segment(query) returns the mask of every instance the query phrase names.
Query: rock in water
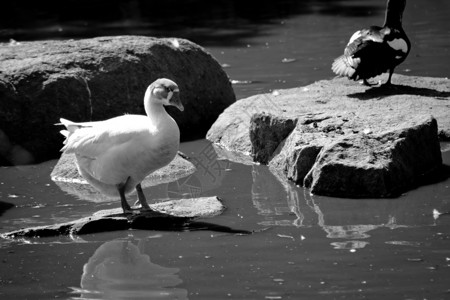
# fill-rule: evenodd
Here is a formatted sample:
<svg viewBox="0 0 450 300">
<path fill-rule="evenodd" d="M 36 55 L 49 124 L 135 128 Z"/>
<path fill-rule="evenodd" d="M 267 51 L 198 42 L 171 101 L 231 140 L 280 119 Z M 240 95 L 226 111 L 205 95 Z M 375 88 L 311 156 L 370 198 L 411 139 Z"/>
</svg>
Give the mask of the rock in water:
<svg viewBox="0 0 450 300">
<path fill-rule="evenodd" d="M 122 214 L 122 208 L 100 211 L 91 216 L 65 223 L 33 227 L 21 229 L 11 232 L 1 234 L 0 237 L 8 239 L 19 238 L 23 238 L 52 237 L 62 235 L 77 235 L 133 229 L 158 230 L 180 230 L 189 223 L 194 221 L 194 219 L 212 217 L 219 215 L 226 209 L 218 197 L 213 196 L 211 197 L 206 197 L 172 200 L 150 205 L 153 211 L 146 211 L 129 215 Z M 232 231 L 232 229 L 222 228 L 226 230 Z"/>
<path fill-rule="evenodd" d="M 315 194 L 346 197 L 389 197 L 398 196 L 403 192 L 415 186 L 424 174 L 431 173 L 441 167 L 442 161 L 439 143 L 437 136 L 437 121 L 433 118 L 419 115 L 389 131 L 377 134 L 356 134 L 330 141 L 319 152 L 311 169 L 303 180 L 303 185 L 311 188 L 311 192 Z"/>
<path fill-rule="evenodd" d="M 382 120 L 373 120 L 378 127 L 384 129 L 375 133 L 367 133 L 360 126 L 368 120 L 354 115 L 353 120 L 345 122 L 348 118 L 336 117 L 331 117 L 313 125 L 301 121 L 279 148 L 279 152 L 273 153 L 269 166 L 297 184 L 311 188 L 311 192 L 315 194 L 343 197 L 390 197 L 398 195 L 410 187 L 414 186 L 421 175 L 435 171 L 442 163 L 439 141 L 437 137 L 437 123 L 435 119 L 428 116 L 418 115 L 402 121 L 395 126 L 388 121 L 390 127 Z M 253 144 L 254 153 L 265 152 L 265 148 L 259 149 Z M 266 119 L 270 116 L 255 115 L 253 119 L 256 123 L 258 118 Z M 396 116 L 395 120 L 399 121 L 402 117 Z"/>
<path fill-rule="evenodd" d="M 443 166 L 438 137 L 446 141 L 450 136 L 450 108 L 441 100 L 450 100 L 450 94 L 446 89 L 449 79 L 419 78 L 398 75 L 402 84 L 391 88 L 368 88 L 350 85 L 342 79 L 318 82 L 304 88 L 285 90 L 275 94 L 258 95 L 240 100 L 225 110 L 208 132 L 207 138 L 226 149 L 250 154 L 254 161 L 267 164 L 272 171 L 302 186 L 309 187 L 314 194 L 341 197 L 393 197 L 415 186 L 424 174 L 429 174 Z"/>
<path fill-rule="evenodd" d="M 158 78 L 165 77 L 175 81 L 179 85 L 185 110 L 184 114 L 169 109 L 169 113 L 175 118 L 181 130 L 181 137 L 185 139 L 202 136 L 217 117 L 226 107 L 235 101 L 235 96 L 227 75 L 217 61 L 201 47 L 187 40 L 170 38 L 165 39 L 137 36 L 119 36 L 77 40 L 22 42 L 18 44 L 0 44 L 0 129 L 12 145 L 18 145 L 38 161 L 57 157 L 61 144 L 61 137 L 53 125 L 62 117 L 75 121 L 102 120 L 126 113 L 144 114 L 142 100 L 147 86 Z M 19 160 L 9 158 L 13 155 L 6 152 L 4 159 L 13 164 Z"/>
</svg>

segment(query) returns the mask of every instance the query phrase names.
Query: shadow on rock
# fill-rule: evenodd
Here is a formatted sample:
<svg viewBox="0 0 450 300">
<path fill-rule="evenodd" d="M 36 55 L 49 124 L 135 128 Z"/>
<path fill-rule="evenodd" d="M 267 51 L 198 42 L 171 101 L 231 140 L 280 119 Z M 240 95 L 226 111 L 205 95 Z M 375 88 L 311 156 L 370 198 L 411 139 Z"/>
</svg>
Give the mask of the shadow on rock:
<svg viewBox="0 0 450 300">
<path fill-rule="evenodd" d="M 242 229 L 237 229 L 230 227 L 216 224 L 207 222 L 195 221 L 191 222 L 189 222 L 185 224 L 183 229 L 186 231 L 210 231 L 223 233 L 234 234 L 246 235 L 251 234 L 256 232 L 258 231 L 252 230 L 253 231 Z"/>
<path fill-rule="evenodd" d="M 439 100 L 449 100 L 444 98 L 450 97 L 450 92 L 446 91 L 441 91 L 429 88 L 425 88 L 409 86 L 405 85 L 393 85 L 388 86 L 386 85 L 382 85 L 378 87 L 372 87 L 368 89 L 363 92 L 354 93 L 347 96 L 351 98 L 356 98 L 360 100 L 368 100 L 376 98 L 380 99 L 388 96 L 397 95 L 409 95 L 420 96 L 431 97 L 435 98 Z"/>
<path fill-rule="evenodd" d="M 75 229 L 76 233 L 80 235 L 118 230 L 134 229 L 145 230 L 174 231 L 209 231 L 233 234 L 252 234 L 253 231 L 232 228 L 230 227 L 202 221 L 196 221 L 195 218 L 189 217 L 181 217 L 155 211 L 150 211 L 143 214 L 136 215 L 132 217 L 121 214 L 116 215 L 114 218 L 102 218 L 96 221 L 91 221 L 85 224 L 77 230 Z M 129 222 L 125 222 L 127 218 Z"/>
</svg>

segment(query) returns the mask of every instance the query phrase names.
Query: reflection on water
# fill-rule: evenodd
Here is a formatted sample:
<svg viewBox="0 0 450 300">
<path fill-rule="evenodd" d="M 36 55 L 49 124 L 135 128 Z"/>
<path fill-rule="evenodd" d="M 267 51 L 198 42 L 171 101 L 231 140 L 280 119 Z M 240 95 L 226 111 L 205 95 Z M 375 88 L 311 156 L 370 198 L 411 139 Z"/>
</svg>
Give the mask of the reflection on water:
<svg viewBox="0 0 450 300">
<path fill-rule="evenodd" d="M 163 267 L 151 261 L 145 246 L 149 241 L 142 239 L 135 239 L 132 235 L 127 239 L 118 239 L 106 242 L 99 247 L 84 266 L 80 284 L 81 288 L 73 288 L 73 293 L 81 295 L 71 299 L 187 299 L 187 291 L 181 288 L 177 288 L 182 282 L 178 275 L 179 269 Z"/>
<path fill-rule="evenodd" d="M 310 227 L 318 225 L 326 234 L 327 238 L 335 240 L 330 244 L 336 249 L 352 249 L 365 247 L 370 243 L 366 240 L 370 237 L 370 232 L 380 228 L 394 229 L 398 228 L 435 225 L 435 218 L 431 209 L 423 214 L 424 204 L 422 198 L 404 197 L 396 199 L 344 199 L 315 196 L 311 195 L 307 189 L 300 188 L 279 178 L 265 166 L 253 165 L 252 170 L 253 183 L 251 192 L 253 203 L 259 214 L 265 217 L 259 224 L 266 226 L 283 226 Z M 450 152 L 442 154 L 448 159 Z"/>
</svg>

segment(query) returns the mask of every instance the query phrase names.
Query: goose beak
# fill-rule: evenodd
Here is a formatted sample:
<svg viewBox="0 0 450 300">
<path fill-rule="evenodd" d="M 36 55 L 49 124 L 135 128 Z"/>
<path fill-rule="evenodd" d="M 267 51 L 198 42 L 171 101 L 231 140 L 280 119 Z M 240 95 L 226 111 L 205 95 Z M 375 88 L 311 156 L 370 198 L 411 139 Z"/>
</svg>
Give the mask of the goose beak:
<svg viewBox="0 0 450 300">
<path fill-rule="evenodd" d="M 179 90 L 177 89 L 173 91 L 173 94 L 169 101 L 170 105 L 177 107 L 180 111 L 184 111 L 184 107 L 181 101 L 179 94 Z"/>
</svg>

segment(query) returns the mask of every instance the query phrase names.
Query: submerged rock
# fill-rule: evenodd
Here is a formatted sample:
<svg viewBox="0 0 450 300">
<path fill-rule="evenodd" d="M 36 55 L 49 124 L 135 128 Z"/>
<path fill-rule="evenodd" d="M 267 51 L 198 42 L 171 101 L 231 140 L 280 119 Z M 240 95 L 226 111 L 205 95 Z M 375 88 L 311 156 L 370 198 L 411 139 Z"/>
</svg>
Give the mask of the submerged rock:
<svg viewBox="0 0 450 300">
<path fill-rule="evenodd" d="M 0 44 L 0 140 L 7 140 L 9 147 L 0 147 L 0 163 L 19 164 L 45 160 L 57 157 L 63 139 L 59 134 L 59 129 L 53 126 L 62 117 L 75 121 L 101 120 L 127 113 L 144 114 L 143 99 L 145 91 L 149 84 L 158 78 L 165 77 L 173 80 L 179 85 L 181 98 L 185 108 L 183 113 L 168 108 L 169 113 L 175 118 L 179 125 L 182 138 L 187 139 L 202 136 L 222 111 L 235 100 L 234 92 L 227 76 L 218 62 L 201 47 L 187 40 L 171 38 L 163 39 L 138 36 L 119 36 L 77 40 L 24 42 L 13 44 Z"/>
<path fill-rule="evenodd" d="M 74 154 L 69 154 L 63 153 L 50 174 L 52 180 L 58 185 L 60 189 L 80 199 L 87 200 L 93 202 L 104 202 L 119 201 L 120 197 L 113 198 L 103 195 L 87 182 L 79 173 L 76 164 L 76 158 Z M 168 165 L 153 172 L 142 181 L 142 187 L 145 188 L 151 186 L 173 182 L 181 178 L 186 177 L 192 174 L 196 171 L 195 165 L 191 162 L 184 158 L 183 154 L 179 153 Z"/>
<path fill-rule="evenodd" d="M 343 197 L 392 197 L 414 187 L 422 176 L 438 169 L 443 165 L 438 139 L 447 140 L 450 136 L 450 107 L 446 104 L 450 97 L 447 79 L 420 78 L 397 75 L 397 81 L 402 84 L 391 87 L 367 88 L 342 79 L 317 82 L 307 87 L 280 91 L 276 93 L 255 96 L 240 100 L 225 110 L 207 134 L 207 139 L 228 150 L 246 153 L 256 162 L 268 164 L 271 170 L 297 184 L 310 188 L 313 194 Z"/>
</svg>

